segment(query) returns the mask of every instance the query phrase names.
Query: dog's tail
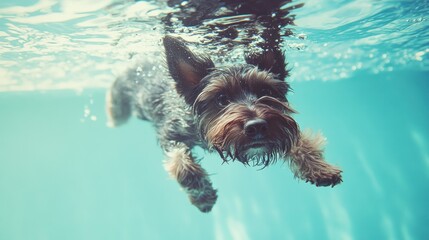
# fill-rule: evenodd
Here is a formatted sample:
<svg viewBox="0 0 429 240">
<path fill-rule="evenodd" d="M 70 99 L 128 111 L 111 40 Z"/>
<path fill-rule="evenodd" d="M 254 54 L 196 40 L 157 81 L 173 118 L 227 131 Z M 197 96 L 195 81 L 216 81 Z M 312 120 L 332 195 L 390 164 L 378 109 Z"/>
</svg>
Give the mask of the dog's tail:
<svg viewBox="0 0 429 240">
<path fill-rule="evenodd" d="M 106 94 L 106 110 L 108 121 L 106 126 L 112 127 L 116 127 L 123 124 L 128 120 L 131 115 L 132 111 L 132 91 L 129 87 L 127 83 L 128 82 L 123 80 L 125 79 L 117 78 L 113 84 Z"/>
</svg>

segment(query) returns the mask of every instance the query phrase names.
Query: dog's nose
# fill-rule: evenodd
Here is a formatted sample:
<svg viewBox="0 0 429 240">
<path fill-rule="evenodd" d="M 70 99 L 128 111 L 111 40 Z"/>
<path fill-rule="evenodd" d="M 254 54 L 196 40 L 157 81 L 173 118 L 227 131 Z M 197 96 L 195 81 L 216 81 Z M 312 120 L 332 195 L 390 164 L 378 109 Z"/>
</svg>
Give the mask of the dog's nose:
<svg viewBox="0 0 429 240">
<path fill-rule="evenodd" d="M 254 119 L 245 123 L 244 128 L 244 129 L 246 136 L 247 136 L 254 139 L 256 138 L 260 138 L 265 137 L 266 133 L 268 129 L 268 124 L 265 120 L 261 119 Z"/>
</svg>

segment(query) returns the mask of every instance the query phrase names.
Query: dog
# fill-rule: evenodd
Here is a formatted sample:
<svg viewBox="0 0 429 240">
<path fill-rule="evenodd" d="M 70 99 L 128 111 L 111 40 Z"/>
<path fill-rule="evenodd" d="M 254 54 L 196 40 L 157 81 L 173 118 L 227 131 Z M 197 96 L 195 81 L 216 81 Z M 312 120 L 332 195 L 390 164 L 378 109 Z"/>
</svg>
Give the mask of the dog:
<svg viewBox="0 0 429 240">
<path fill-rule="evenodd" d="M 244 164 L 264 168 L 278 161 L 284 161 L 288 163 L 295 177 L 319 186 L 334 186 L 342 182 L 341 170 L 325 162 L 323 155 L 324 137 L 300 131 L 298 124 L 292 117 L 295 112 L 290 105 L 286 96 L 291 87 L 284 79 L 290 74 L 286 68 L 284 53 L 276 49 L 245 55 L 245 64 L 217 68 L 209 57 L 191 51 L 183 39 L 167 35 L 163 39 L 163 43 L 168 73 L 164 77 L 161 70 L 159 76 L 145 77 L 132 69 L 125 75 L 116 79 L 107 94 L 107 112 L 109 124 L 114 127 L 123 124 L 134 113 L 138 118 L 152 122 L 155 126 L 160 144 L 165 153 L 166 159 L 164 165 L 169 175 L 177 181 L 187 194 L 191 202 L 202 212 L 210 212 L 217 199 L 217 190 L 213 188 L 209 175 L 201 166 L 192 152 L 193 147 L 199 146 L 210 152 L 217 153 L 224 162 L 238 161 Z"/>
</svg>

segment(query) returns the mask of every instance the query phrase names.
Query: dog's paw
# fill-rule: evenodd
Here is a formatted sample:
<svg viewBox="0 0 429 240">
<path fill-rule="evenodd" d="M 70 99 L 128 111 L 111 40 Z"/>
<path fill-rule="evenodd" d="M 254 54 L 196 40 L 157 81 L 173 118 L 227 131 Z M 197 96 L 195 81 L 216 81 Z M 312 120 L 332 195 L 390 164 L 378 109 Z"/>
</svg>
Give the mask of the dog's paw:
<svg viewBox="0 0 429 240">
<path fill-rule="evenodd" d="M 317 187 L 326 186 L 330 186 L 334 187 L 336 185 L 340 184 L 342 181 L 341 170 L 337 169 L 334 169 L 328 172 L 321 172 L 315 173 L 311 176 L 307 177 L 306 182 L 309 182 L 316 185 Z"/>
<path fill-rule="evenodd" d="M 194 190 L 195 192 L 189 194 L 189 198 L 192 204 L 197 207 L 200 211 L 206 213 L 206 212 L 210 212 L 216 202 L 217 198 L 217 190 L 211 188 L 209 189 L 205 189 L 205 190 L 201 192 L 196 192 L 198 191 Z"/>
</svg>

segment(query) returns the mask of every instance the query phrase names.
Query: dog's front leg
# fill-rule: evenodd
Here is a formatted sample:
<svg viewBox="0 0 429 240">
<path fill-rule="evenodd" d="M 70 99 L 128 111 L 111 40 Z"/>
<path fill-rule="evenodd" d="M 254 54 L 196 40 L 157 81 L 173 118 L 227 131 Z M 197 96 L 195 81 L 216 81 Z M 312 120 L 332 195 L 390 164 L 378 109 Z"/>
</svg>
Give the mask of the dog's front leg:
<svg viewBox="0 0 429 240">
<path fill-rule="evenodd" d="M 305 132 L 300 134 L 299 138 L 295 145 L 292 148 L 289 154 L 291 168 L 296 176 L 297 177 L 318 186 L 334 186 L 342 182 L 341 170 L 336 167 L 329 164 L 323 159 L 323 148 L 325 141 L 324 137 L 320 134 L 313 137 L 310 132 Z"/>
<path fill-rule="evenodd" d="M 164 166 L 170 176 L 177 180 L 180 185 L 186 192 L 192 204 L 196 206 L 201 212 L 210 212 L 217 199 L 217 190 L 213 189 L 212 184 L 206 171 L 202 168 L 200 164 L 196 163 L 188 147 L 182 143 L 178 143 L 167 149 L 166 152 L 167 159 L 165 162 Z"/>
</svg>

